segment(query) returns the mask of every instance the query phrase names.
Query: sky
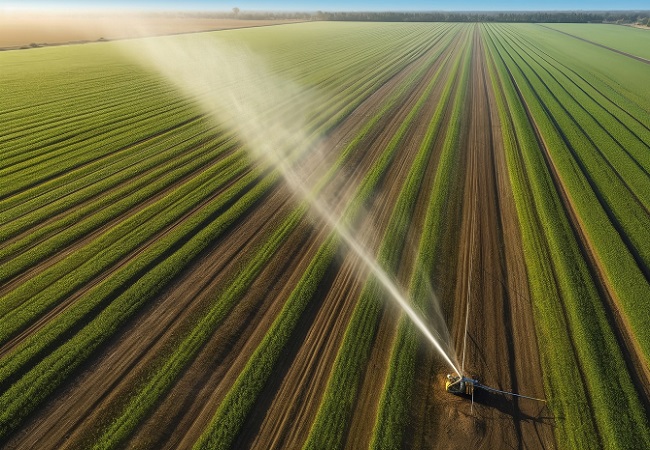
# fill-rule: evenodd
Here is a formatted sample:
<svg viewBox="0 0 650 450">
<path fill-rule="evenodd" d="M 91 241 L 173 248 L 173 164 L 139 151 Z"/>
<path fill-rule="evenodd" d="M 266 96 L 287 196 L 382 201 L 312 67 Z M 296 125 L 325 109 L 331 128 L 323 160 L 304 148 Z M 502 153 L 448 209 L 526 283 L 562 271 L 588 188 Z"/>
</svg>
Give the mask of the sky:
<svg viewBox="0 0 650 450">
<path fill-rule="evenodd" d="M 112 1 L 70 0 L 0 0 L 0 8 L 6 10 L 27 8 L 46 9 L 89 9 L 123 8 L 159 10 L 204 10 L 229 11 L 234 7 L 238 7 L 243 11 L 406 11 L 462 11 L 473 10 L 477 11 L 566 10 L 650 10 L 649 0 L 495 0 L 490 1 L 470 0 L 334 0 L 273 0 L 269 1 L 257 0 L 119 0 Z"/>
</svg>

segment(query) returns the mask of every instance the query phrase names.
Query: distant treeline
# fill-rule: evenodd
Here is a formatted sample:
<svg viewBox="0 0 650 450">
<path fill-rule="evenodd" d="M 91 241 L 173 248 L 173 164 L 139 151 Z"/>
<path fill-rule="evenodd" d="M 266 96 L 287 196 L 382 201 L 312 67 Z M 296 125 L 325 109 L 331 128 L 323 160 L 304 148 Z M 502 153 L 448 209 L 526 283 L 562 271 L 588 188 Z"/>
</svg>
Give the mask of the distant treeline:
<svg viewBox="0 0 650 450">
<path fill-rule="evenodd" d="M 468 12 L 445 12 L 441 11 L 423 12 L 327 12 L 321 11 L 315 12 L 280 12 L 242 11 L 235 7 L 230 12 L 197 12 L 179 13 L 184 16 L 188 16 L 256 20 L 302 20 L 347 21 L 402 22 L 523 22 L 602 23 L 639 24 L 647 26 L 650 15 L 650 10 L 623 11 L 501 11 L 488 12 L 484 11 Z"/>
<path fill-rule="evenodd" d="M 604 22 L 621 23 L 636 23 L 649 17 L 650 11 L 608 11 L 604 12 L 578 11 L 523 11 L 519 12 L 319 12 L 314 16 L 321 20 L 350 21 L 376 21 L 399 22 L 538 22 L 587 23 L 600 23 Z"/>
</svg>

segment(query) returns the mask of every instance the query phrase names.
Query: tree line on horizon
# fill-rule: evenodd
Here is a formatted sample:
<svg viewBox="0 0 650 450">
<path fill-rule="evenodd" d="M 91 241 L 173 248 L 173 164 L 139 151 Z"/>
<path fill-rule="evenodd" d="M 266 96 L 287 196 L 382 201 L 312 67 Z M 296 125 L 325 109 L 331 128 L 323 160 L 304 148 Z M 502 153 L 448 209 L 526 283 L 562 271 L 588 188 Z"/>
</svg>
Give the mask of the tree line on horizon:
<svg viewBox="0 0 650 450">
<path fill-rule="evenodd" d="M 315 13 L 315 18 L 322 20 L 349 21 L 428 22 L 544 22 L 551 23 L 555 22 L 572 23 L 640 23 L 647 25 L 650 11 L 511 11 L 503 11 L 431 12 L 319 12 Z"/>
<path fill-rule="evenodd" d="M 243 11 L 235 6 L 230 12 L 202 12 L 198 11 L 179 13 L 186 17 L 192 17 L 233 18 L 245 20 L 310 20 L 333 21 L 363 21 L 386 22 L 504 22 L 508 23 L 523 22 L 556 23 L 608 23 L 648 25 L 650 14 L 650 10 L 604 11 L 488 11 L 422 11 L 403 12 L 395 11 L 323 11 L 311 12 L 289 11 Z"/>
</svg>

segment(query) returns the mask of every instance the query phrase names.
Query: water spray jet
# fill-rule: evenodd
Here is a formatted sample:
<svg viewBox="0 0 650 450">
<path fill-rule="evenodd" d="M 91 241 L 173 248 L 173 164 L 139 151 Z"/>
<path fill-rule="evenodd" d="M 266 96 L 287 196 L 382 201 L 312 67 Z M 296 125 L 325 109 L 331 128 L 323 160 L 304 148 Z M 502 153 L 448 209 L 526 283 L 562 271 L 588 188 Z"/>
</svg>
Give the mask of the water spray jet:
<svg viewBox="0 0 650 450">
<path fill-rule="evenodd" d="M 380 265 L 369 250 L 356 238 L 341 216 L 334 215 L 330 204 L 318 195 L 318 191 L 305 182 L 306 177 L 295 164 L 307 152 L 314 150 L 313 138 L 309 135 L 308 128 L 295 113 L 299 108 L 318 103 L 315 94 L 267 71 L 263 62 L 247 49 L 213 39 L 207 46 L 197 37 L 191 36 L 182 41 L 158 38 L 143 40 L 136 57 L 141 61 L 145 58 L 157 71 L 201 105 L 204 111 L 235 131 L 245 141 L 250 152 L 255 159 L 264 161 L 280 173 L 292 191 L 309 204 L 311 211 L 315 212 L 341 239 L 380 283 L 390 299 L 395 302 L 423 334 L 453 371 L 460 373 L 455 359 L 442 345 L 442 332 L 433 333 L 411 305 L 407 294 L 403 292 Z M 298 103 L 289 117 L 281 114 L 268 114 L 289 99 Z M 436 301 L 435 293 L 431 292 L 432 301 Z M 441 316 L 438 323 L 444 324 Z"/>
</svg>

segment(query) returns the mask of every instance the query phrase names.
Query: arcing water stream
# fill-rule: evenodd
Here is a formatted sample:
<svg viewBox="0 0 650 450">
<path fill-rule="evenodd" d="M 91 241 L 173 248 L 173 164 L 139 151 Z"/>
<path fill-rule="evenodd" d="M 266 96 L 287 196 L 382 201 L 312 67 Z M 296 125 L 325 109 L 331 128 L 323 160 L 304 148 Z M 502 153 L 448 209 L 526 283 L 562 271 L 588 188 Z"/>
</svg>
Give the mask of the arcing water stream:
<svg viewBox="0 0 650 450">
<path fill-rule="evenodd" d="M 441 336 L 448 336 L 446 330 L 431 330 L 411 306 L 407 296 L 395 283 L 339 216 L 334 215 L 332 205 L 324 198 L 316 194 L 305 182 L 306 175 L 292 162 L 298 160 L 296 153 L 318 151 L 307 131 L 306 118 L 300 116 L 300 111 L 309 111 L 309 105 L 318 104 L 315 93 L 270 73 L 263 60 L 242 47 L 199 35 L 179 37 L 144 39 L 137 45 L 130 44 L 129 48 L 135 48 L 137 60 L 152 66 L 184 93 L 197 101 L 208 114 L 235 130 L 255 158 L 269 163 L 282 174 L 288 186 L 301 198 L 309 202 L 310 206 L 360 259 L 366 267 L 380 282 L 391 299 L 396 302 L 430 342 L 454 372 L 461 374 L 449 344 Z M 270 114 L 287 101 L 291 101 L 293 114 Z M 439 308 L 435 308 L 439 316 L 436 321 L 439 327 L 445 327 Z M 431 301 L 437 303 L 436 295 L 430 289 Z"/>
</svg>

